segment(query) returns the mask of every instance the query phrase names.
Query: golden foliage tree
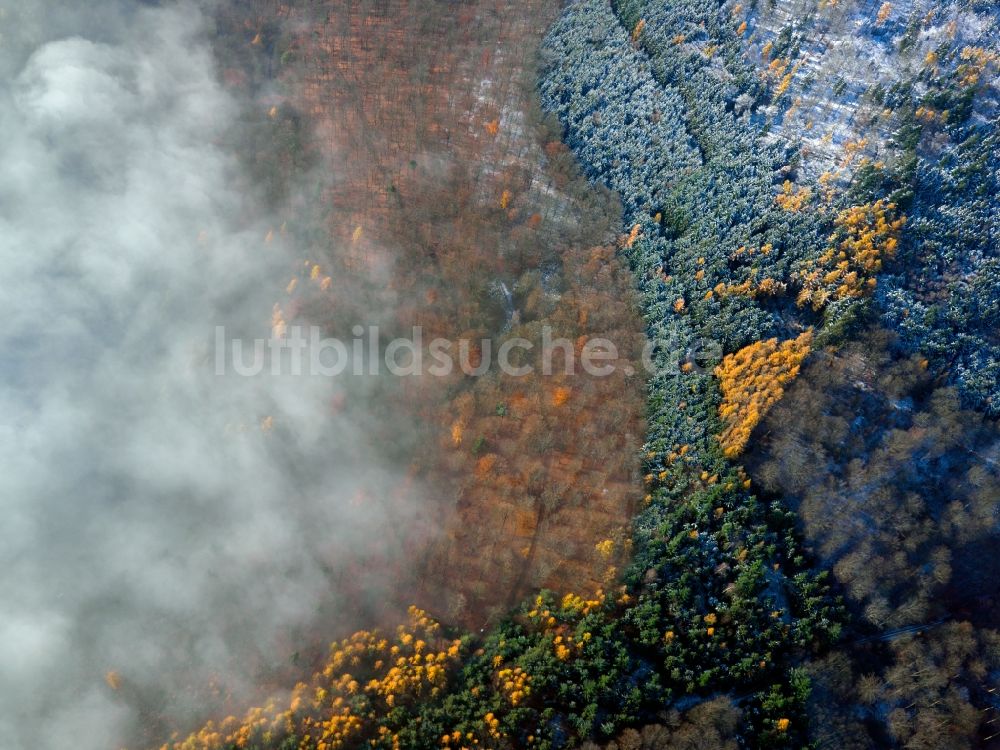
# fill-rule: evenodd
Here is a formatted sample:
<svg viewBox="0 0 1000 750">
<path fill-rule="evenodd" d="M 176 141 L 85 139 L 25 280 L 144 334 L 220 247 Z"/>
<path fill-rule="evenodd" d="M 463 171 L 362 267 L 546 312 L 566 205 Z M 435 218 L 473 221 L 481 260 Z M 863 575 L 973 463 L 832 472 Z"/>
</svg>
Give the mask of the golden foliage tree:
<svg viewBox="0 0 1000 750">
<path fill-rule="evenodd" d="M 860 297 L 876 288 L 876 275 L 882 270 L 883 261 L 893 257 L 898 246 L 900 231 L 905 223 L 905 217 L 896 217 L 896 204 L 880 200 L 872 204 L 854 206 L 841 211 L 835 221 L 836 230 L 830 239 L 831 245 L 820 257 L 805 264 L 796 275 L 802 287 L 796 302 L 801 308 L 808 304 L 818 311 L 834 300 Z"/>
<path fill-rule="evenodd" d="M 783 395 L 785 386 L 797 376 L 802 362 L 809 353 L 812 340 L 811 328 L 794 339 L 779 343 L 776 338 L 756 342 L 726 357 L 714 371 L 720 382 L 722 401 L 719 411 L 724 427 L 719 439 L 726 456 L 732 458 L 742 452 L 754 428 L 765 414 Z"/>
<path fill-rule="evenodd" d="M 876 26 L 880 26 L 886 22 L 891 14 L 894 6 L 889 2 L 885 2 L 881 5 L 876 18 Z"/>
<path fill-rule="evenodd" d="M 776 196 L 775 201 L 778 206 L 784 210 L 792 213 L 800 211 L 810 200 L 812 193 L 808 187 L 802 187 L 796 188 L 791 181 L 787 180 L 783 183 L 782 191 Z"/>
<path fill-rule="evenodd" d="M 383 725 L 376 729 L 377 719 L 392 711 L 394 707 L 426 696 L 437 697 L 461 660 L 462 642 L 442 637 L 439 624 L 417 607 L 409 607 L 409 623 L 398 627 L 394 637 L 364 630 L 331 645 L 329 658 L 309 683 L 298 683 L 286 701 L 271 700 L 264 705 L 249 709 L 242 718 L 230 716 L 218 723 L 210 722 L 185 739 L 175 738 L 159 750 L 226 750 L 237 748 L 271 746 L 286 737 L 283 747 L 312 748 L 328 750 L 374 745 L 376 740 L 365 741 L 365 737 L 376 737 L 395 748 L 400 747 L 398 739 Z M 519 675 L 516 685 L 523 695 L 530 678 Z M 304 739 L 292 745 L 296 737 Z"/>
</svg>

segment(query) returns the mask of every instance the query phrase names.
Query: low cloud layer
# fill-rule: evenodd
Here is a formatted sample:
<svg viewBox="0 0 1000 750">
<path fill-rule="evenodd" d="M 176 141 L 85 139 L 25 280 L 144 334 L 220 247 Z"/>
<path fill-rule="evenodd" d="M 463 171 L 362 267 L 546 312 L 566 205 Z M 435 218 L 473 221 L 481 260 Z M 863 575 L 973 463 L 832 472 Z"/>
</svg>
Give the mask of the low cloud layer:
<svg viewBox="0 0 1000 750">
<path fill-rule="evenodd" d="M 315 627 L 321 604 L 335 607 L 342 583 L 377 588 L 380 565 L 401 545 L 393 533 L 408 520 L 379 499 L 395 494 L 401 478 L 374 458 L 360 408 L 336 415 L 329 409 L 342 385 L 328 380 L 215 377 L 211 348 L 216 324 L 264 337 L 296 249 L 262 241 L 271 224 L 248 199 L 235 156 L 218 148 L 239 111 L 218 81 L 202 15 L 194 5 L 99 2 L 73 6 L 44 0 L 0 18 L 0 306 L 6 319 L 0 333 L 0 746 L 7 748 L 106 750 L 136 733 L 142 701 L 166 700 L 167 714 L 185 717 L 197 699 L 189 686 L 215 678 L 237 692 L 252 684 L 259 670 L 287 662 L 290 633 Z"/>
</svg>

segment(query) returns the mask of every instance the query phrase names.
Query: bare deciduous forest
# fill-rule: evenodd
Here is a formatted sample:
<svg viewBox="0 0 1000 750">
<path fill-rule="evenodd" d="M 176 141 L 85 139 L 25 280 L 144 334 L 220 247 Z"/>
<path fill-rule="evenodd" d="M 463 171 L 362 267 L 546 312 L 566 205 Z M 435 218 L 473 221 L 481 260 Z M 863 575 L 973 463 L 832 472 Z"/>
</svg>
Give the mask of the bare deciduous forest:
<svg viewBox="0 0 1000 750">
<path fill-rule="evenodd" d="M 515 335 L 539 342 L 543 325 L 574 343 L 589 333 L 622 342 L 622 360 L 637 361 L 642 337 L 626 271 L 614 257 L 616 208 L 611 197 L 583 183 L 551 126 L 547 127 L 532 94 L 536 52 L 547 14 L 542 4 L 472 3 L 461 6 L 403 3 L 326 6 L 323 17 L 285 20 L 309 30 L 288 40 L 290 101 L 314 123 L 314 145 L 339 173 L 323 199 L 331 275 L 358 279 L 389 299 L 400 327 L 421 326 L 426 337 L 455 337 L 500 342 Z M 597 543 L 610 537 L 622 545 L 636 500 L 637 454 L 641 431 L 641 380 L 620 375 L 602 379 L 579 373 L 557 377 L 428 378 L 402 387 L 395 404 L 425 426 L 426 442 L 413 462 L 415 476 L 437 495 L 426 522 L 442 528 L 419 572 L 422 605 L 451 622 L 482 626 L 537 588 L 594 590 L 614 580 L 613 560 L 594 551 Z M 307 315 L 338 314 L 335 299 L 309 298 Z"/>
</svg>

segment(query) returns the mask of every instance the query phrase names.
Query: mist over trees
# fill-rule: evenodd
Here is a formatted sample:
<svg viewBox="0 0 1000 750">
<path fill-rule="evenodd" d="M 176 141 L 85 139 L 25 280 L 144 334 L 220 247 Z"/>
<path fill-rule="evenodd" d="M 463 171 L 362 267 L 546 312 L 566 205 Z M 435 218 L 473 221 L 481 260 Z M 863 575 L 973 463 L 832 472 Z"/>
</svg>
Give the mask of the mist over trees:
<svg viewBox="0 0 1000 750">
<path fill-rule="evenodd" d="M 108 0 L 85 10 L 52 1 L 0 13 L 4 154 L 0 169 L 4 305 L 13 319 L 0 335 L 0 446 L 9 462 L 0 479 L 1 658 L 12 686 L 0 685 L 0 740 L 37 748 L 139 746 L 194 750 L 755 748 L 986 748 L 1000 736 L 997 523 L 1000 441 L 997 425 L 997 12 L 989 3 L 851 0 L 743 4 L 732 0 L 533 0 L 148 3 Z M 224 323 L 230 338 L 283 340 L 299 325 L 348 341 L 358 326 L 377 326 L 375 349 L 402 335 L 467 341 L 470 366 L 520 338 L 533 345 L 513 358 L 534 372 L 323 378 L 213 376 L 212 330 Z M 613 375 L 543 370 L 543 341 L 563 338 L 572 360 L 597 336 L 614 343 Z"/>
<path fill-rule="evenodd" d="M 325 641 L 348 620 L 376 618 L 404 548 L 399 540 L 421 504 L 417 486 L 401 499 L 395 493 L 405 476 L 380 450 L 364 393 L 341 382 L 215 376 L 214 327 L 226 325 L 230 336 L 268 338 L 287 267 L 299 263 L 300 248 L 275 220 L 282 196 L 267 204 L 237 151 L 246 101 L 226 90 L 218 76 L 207 17 L 194 4 L 73 3 L 43 2 L 5 11 L 2 21 L 2 221 L 0 297 L 10 323 L 0 334 L 0 406 L 3 410 L 0 546 L 4 574 L 0 580 L 1 744 L 10 747 L 105 749 L 144 735 L 163 736 L 167 723 L 194 721 L 228 700 L 246 703 L 288 676 L 293 655 L 311 637 Z M 328 404 L 338 398 L 354 402 L 354 412 L 332 415 Z M 397 417 L 394 429 L 405 436 L 408 423 Z"/>
<path fill-rule="evenodd" d="M 630 538 L 615 533 L 592 547 L 607 565 L 601 589 L 531 595 L 493 627 L 448 646 L 442 670 L 416 671 L 418 634 L 405 626 L 392 637 L 364 631 L 335 648 L 330 661 L 285 709 L 277 704 L 191 736 L 191 747 L 217 748 L 234 736 L 271 744 L 313 742 L 308 727 L 320 727 L 327 745 L 568 747 L 593 739 L 614 747 L 740 743 L 756 747 L 793 747 L 842 735 L 858 747 L 939 742 L 944 735 L 973 742 L 986 726 L 981 714 L 990 708 L 991 631 L 953 619 L 945 593 L 954 577 L 972 574 L 967 558 L 950 554 L 965 542 L 971 550 L 991 535 L 992 480 L 973 459 L 957 462 L 959 437 L 988 442 L 989 424 L 968 431 L 974 421 L 921 356 L 887 354 L 869 368 L 887 393 L 858 405 L 849 394 L 850 367 L 832 367 L 823 399 L 795 384 L 825 360 L 853 362 L 848 344 L 881 303 L 879 276 L 899 259 L 913 206 L 904 159 L 890 166 L 865 163 L 837 180 L 813 178 L 795 145 L 767 136 L 774 109 L 793 83 L 794 69 L 782 61 L 762 72 L 745 51 L 742 5 L 573 2 L 549 30 L 542 47 L 539 94 L 587 177 L 619 193 L 623 210 L 615 247 L 633 272 L 657 373 L 649 380 L 647 437 L 643 452 L 645 495 Z M 425 182 L 423 159 L 399 169 L 369 136 L 372 127 L 400 120 L 395 102 L 367 93 L 358 102 L 357 147 L 371 158 L 370 204 L 385 223 L 358 222 L 353 242 L 374 231 L 385 246 L 400 240 L 417 263 L 396 290 L 412 296 L 411 312 L 426 316 L 418 295 L 444 303 L 463 325 L 486 335 L 533 334 L 544 320 L 560 321 L 576 334 L 620 292 L 609 248 L 563 257 L 557 272 L 521 273 L 507 298 L 469 297 L 432 278 L 458 278 L 457 258 L 511 289 L 505 274 L 552 259 L 529 241 L 515 254 L 463 255 L 428 229 L 446 227 L 445 238 L 503 236 L 502 225 L 551 230 L 553 214 L 530 214 L 531 182 L 500 181 L 452 163 L 436 173 L 441 193 Z M 586 547 L 541 529 L 552 508 L 568 517 L 596 503 L 571 489 L 612 454 L 577 420 L 582 451 L 550 431 L 578 406 L 598 410 L 597 391 L 564 383 L 528 395 L 488 378 L 451 399 L 437 444 L 456 480 L 468 464 L 453 538 L 488 548 L 505 581 L 518 567 L 475 517 L 502 528 L 513 518 L 534 575 L 570 571 L 544 543 L 558 538 L 571 559 Z M 502 108 L 424 134 L 444 152 L 477 154 L 503 133 L 508 112 Z M 446 546 L 448 567 L 459 572 L 450 611 L 483 604 L 487 572 Z M 334 53 L 332 68 L 358 76 L 351 48 L 357 17 L 347 14 L 315 49 Z M 580 185 L 550 130 L 543 154 L 559 185 Z M 846 439 L 857 426 L 828 423 L 843 405 L 873 410 L 860 446 Z M 389 38 L 402 38 L 417 20 L 403 7 L 373 17 Z M 337 76 L 321 63 L 306 81 L 307 101 Z M 785 443 L 764 438 L 776 417 L 792 426 L 812 415 Z M 844 487 L 870 506 L 866 524 L 848 516 Z M 437 74 L 461 70 L 459 34 Z M 809 403 L 794 415 L 775 411 L 793 391 Z M 397 221 L 429 216 L 409 244 Z M 553 463 L 524 461 L 523 450 L 554 456 Z M 935 644 L 924 656 L 909 646 L 915 637 Z M 827 446 L 812 430 L 826 429 L 841 442 Z M 347 672 L 341 654 L 351 647 L 360 655 Z M 890 347 L 865 339 L 866 357 Z M 437 629 L 415 610 L 412 627 Z M 943 504 L 938 495 L 954 483 L 954 503 Z M 872 569 L 890 570 L 894 581 L 873 580 Z M 910 484 L 895 477 L 919 465 Z M 516 498 L 526 490 L 535 514 Z M 747 448 L 750 472 L 736 463 Z M 731 690 L 736 706 L 715 696 Z M 617 584 L 617 562 L 628 561 Z"/>
</svg>

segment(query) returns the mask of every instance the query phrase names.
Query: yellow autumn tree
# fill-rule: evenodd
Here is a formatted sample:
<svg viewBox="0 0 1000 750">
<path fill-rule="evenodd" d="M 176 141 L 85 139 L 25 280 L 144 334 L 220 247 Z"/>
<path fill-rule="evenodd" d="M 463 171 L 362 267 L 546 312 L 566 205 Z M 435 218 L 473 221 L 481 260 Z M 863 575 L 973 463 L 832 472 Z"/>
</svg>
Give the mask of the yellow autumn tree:
<svg viewBox="0 0 1000 750">
<path fill-rule="evenodd" d="M 633 43 L 637 43 L 641 36 L 646 24 L 645 19 L 640 19 L 633 29 L 631 36 Z"/>
<path fill-rule="evenodd" d="M 786 180 L 783 185 L 781 192 L 776 196 L 775 201 L 779 207 L 788 212 L 798 212 L 807 204 L 811 197 L 812 193 L 808 187 L 799 187 L 797 190 L 791 181 Z"/>
<path fill-rule="evenodd" d="M 401 747 L 398 738 L 385 725 L 376 727 L 379 718 L 391 712 L 397 704 L 422 696 L 437 697 L 445 687 L 449 676 L 461 662 L 462 641 L 442 637 L 439 624 L 417 607 L 409 607 L 409 621 L 396 629 L 395 635 L 363 630 L 331 645 L 329 657 L 309 683 L 298 683 L 285 701 L 270 700 L 263 705 L 250 708 L 242 718 L 230 716 L 217 723 L 209 722 L 186 738 L 175 737 L 159 750 L 228 750 L 232 748 L 271 746 L 271 738 L 286 736 L 304 738 L 293 745 L 287 740 L 281 745 L 320 750 L 345 750 L 369 745 L 361 740 L 364 734 L 378 734 L 383 746 Z M 513 706 L 530 692 L 530 678 L 518 667 L 507 693 Z"/>
<path fill-rule="evenodd" d="M 1000 62 L 1000 55 L 980 47 L 972 47 L 966 46 L 961 51 L 959 57 L 963 61 L 956 71 L 962 86 L 974 86 L 978 84 L 984 71 L 990 66 Z"/>
<path fill-rule="evenodd" d="M 891 2 L 884 2 L 880 7 L 876 17 L 876 26 L 880 26 L 886 22 L 891 14 L 893 9 Z"/>
<path fill-rule="evenodd" d="M 797 376 L 802 362 L 809 353 L 812 341 L 812 330 L 808 329 L 796 338 L 779 343 L 776 338 L 756 342 L 726 357 L 714 371 L 720 383 L 722 398 L 719 411 L 724 427 L 718 438 L 726 456 L 732 458 L 742 452 L 754 428 L 768 411 L 783 395 L 785 386 Z"/>
<path fill-rule="evenodd" d="M 850 207 L 840 212 L 835 221 L 836 230 L 830 238 L 830 245 L 821 256 L 804 264 L 795 275 L 802 288 L 797 298 L 800 308 L 810 304 L 817 312 L 832 301 L 847 298 L 858 298 L 875 289 L 877 274 L 881 271 L 884 261 L 893 258 L 898 247 L 900 231 L 905 223 L 905 217 L 896 217 L 896 204 L 880 200 L 875 203 Z"/>
</svg>

